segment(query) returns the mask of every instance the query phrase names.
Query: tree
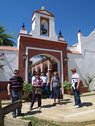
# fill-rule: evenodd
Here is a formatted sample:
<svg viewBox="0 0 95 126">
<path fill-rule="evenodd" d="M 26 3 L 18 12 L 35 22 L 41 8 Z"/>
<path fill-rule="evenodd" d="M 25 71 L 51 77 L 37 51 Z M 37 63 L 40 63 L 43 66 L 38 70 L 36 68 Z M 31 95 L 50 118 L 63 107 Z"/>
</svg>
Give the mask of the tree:
<svg viewBox="0 0 95 126">
<path fill-rule="evenodd" d="M 16 37 L 12 36 L 12 34 L 10 34 L 6 33 L 6 28 L 5 30 L 4 26 L 0 26 L 0 46 L 16 46 L 16 44 L 10 39 L 14 39 Z"/>
</svg>

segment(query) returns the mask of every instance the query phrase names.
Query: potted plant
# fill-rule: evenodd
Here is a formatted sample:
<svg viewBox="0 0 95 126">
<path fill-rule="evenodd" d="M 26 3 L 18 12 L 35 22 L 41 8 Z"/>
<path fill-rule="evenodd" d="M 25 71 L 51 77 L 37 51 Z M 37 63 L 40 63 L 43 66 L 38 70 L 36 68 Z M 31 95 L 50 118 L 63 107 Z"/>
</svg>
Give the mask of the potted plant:
<svg viewBox="0 0 95 126">
<path fill-rule="evenodd" d="M 71 82 L 67 81 L 64 81 L 63 84 L 64 92 L 68 94 L 71 94 L 71 89 L 72 85 L 71 87 Z"/>
<path fill-rule="evenodd" d="M 23 99 L 25 99 L 29 98 L 30 93 L 31 95 L 32 89 L 32 84 L 27 82 L 24 82 L 23 91 Z"/>
</svg>

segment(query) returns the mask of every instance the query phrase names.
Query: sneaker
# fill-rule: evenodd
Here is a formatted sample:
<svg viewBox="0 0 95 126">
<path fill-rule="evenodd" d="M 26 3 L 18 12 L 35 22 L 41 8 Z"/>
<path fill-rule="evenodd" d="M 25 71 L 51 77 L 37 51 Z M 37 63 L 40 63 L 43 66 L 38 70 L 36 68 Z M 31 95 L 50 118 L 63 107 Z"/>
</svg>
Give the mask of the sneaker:
<svg viewBox="0 0 95 126">
<path fill-rule="evenodd" d="M 61 104 L 59 99 L 57 102 L 59 104 Z"/>
<path fill-rule="evenodd" d="M 78 104 L 78 108 L 82 107 L 81 103 L 79 106 Z"/>
<path fill-rule="evenodd" d="M 37 108 L 41 111 L 41 107 Z"/>
</svg>

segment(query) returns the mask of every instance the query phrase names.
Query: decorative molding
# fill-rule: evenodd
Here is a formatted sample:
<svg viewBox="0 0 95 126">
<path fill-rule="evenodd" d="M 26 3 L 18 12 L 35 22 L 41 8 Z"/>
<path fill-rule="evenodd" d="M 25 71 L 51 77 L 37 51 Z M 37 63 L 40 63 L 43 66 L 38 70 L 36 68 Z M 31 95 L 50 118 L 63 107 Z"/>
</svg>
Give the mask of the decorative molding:
<svg viewBox="0 0 95 126">
<path fill-rule="evenodd" d="M 63 77 L 63 54 L 62 50 L 57 50 L 51 49 L 47 49 L 34 47 L 26 47 L 26 55 L 28 55 L 28 51 L 29 49 L 34 50 L 39 50 L 51 52 L 56 52 L 60 53 L 61 60 L 60 65 L 61 63 L 62 73 L 62 77 L 61 75 L 62 79 L 61 81 L 63 82 L 64 78 Z M 28 79 L 28 74 L 27 76 L 28 66 L 28 57 L 26 60 L 26 65 L 25 78 L 26 82 Z M 56 57 L 55 58 L 58 60 Z"/>
</svg>

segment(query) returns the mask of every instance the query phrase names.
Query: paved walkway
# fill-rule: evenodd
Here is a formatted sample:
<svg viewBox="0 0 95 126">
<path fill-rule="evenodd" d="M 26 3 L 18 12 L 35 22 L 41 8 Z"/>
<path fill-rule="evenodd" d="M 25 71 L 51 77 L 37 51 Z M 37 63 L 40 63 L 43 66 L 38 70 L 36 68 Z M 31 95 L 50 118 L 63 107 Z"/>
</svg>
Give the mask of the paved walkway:
<svg viewBox="0 0 95 126">
<path fill-rule="evenodd" d="M 34 105 L 34 108 L 30 113 L 29 110 L 30 103 L 29 102 L 23 103 L 22 113 L 23 111 L 25 114 L 25 116 L 34 116 L 39 118 L 43 118 L 43 119 L 56 121 L 61 122 L 77 122 L 75 121 L 80 122 L 94 120 L 95 120 L 95 92 L 89 92 L 91 93 L 86 93 L 81 96 L 82 104 L 83 106 L 81 108 L 77 108 L 77 106 L 73 106 L 74 102 L 73 100 L 73 96 L 68 95 L 64 95 L 64 99 L 62 100 L 61 101 L 62 104 L 61 105 L 57 104 L 56 106 L 53 106 L 53 99 L 43 99 L 42 102 L 42 107 L 41 112 L 38 110 L 37 105 L 37 101 Z M 11 113 L 7 115 L 8 117 L 12 118 Z"/>
</svg>

